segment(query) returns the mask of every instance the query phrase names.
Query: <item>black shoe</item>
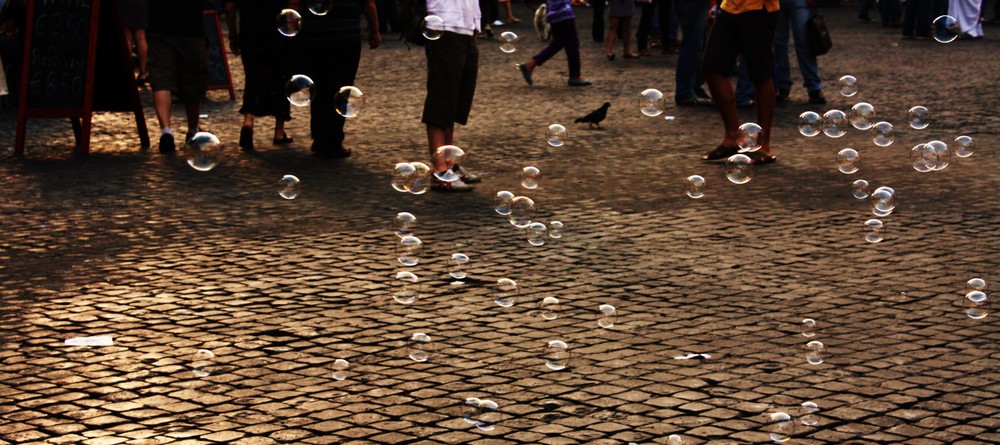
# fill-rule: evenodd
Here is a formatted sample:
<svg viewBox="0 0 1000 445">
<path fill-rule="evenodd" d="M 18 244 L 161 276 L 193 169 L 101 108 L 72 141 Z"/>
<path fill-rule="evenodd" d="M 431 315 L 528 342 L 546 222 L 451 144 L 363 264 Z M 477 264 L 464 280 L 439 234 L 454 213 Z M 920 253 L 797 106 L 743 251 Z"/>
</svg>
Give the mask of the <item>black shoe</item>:
<svg viewBox="0 0 1000 445">
<path fill-rule="evenodd" d="M 163 133 L 160 138 L 159 145 L 159 151 L 162 153 L 172 153 L 176 151 L 176 149 L 173 135 L 170 133 Z"/>
<path fill-rule="evenodd" d="M 809 91 L 809 104 L 826 104 L 827 102 L 820 89 L 815 91 Z"/>
<path fill-rule="evenodd" d="M 682 100 L 676 100 L 675 103 L 678 106 L 683 107 L 706 106 L 710 107 L 714 105 L 711 99 L 707 99 L 695 96 L 691 98 Z"/>
<path fill-rule="evenodd" d="M 776 96 L 776 102 L 781 103 L 788 102 L 790 93 L 788 90 L 779 90 Z"/>
<path fill-rule="evenodd" d="M 239 143 L 239 147 L 244 150 L 254 150 L 253 141 L 253 127 L 242 127 L 240 132 Z"/>
<path fill-rule="evenodd" d="M 749 100 L 742 101 L 738 101 L 737 103 L 737 107 L 742 109 L 751 108 L 755 107 L 756 103 L 754 99 L 747 99 Z"/>
</svg>

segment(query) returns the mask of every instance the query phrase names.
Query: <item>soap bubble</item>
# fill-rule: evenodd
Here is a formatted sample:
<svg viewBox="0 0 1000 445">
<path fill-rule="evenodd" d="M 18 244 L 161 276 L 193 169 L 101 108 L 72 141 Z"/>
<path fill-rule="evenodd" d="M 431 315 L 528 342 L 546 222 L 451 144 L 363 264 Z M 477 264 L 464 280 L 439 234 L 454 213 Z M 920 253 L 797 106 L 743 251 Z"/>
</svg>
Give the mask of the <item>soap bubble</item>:
<svg viewBox="0 0 1000 445">
<path fill-rule="evenodd" d="M 421 290 L 419 279 L 415 274 L 407 271 L 401 271 L 396 274 L 393 283 L 393 299 L 402 304 L 411 304 L 419 297 Z"/>
<path fill-rule="evenodd" d="M 761 147 L 759 139 L 762 133 L 762 129 L 758 124 L 750 122 L 752 123 L 744 123 L 739 127 L 737 135 L 737 144 L 740 148 L 740 152 L 754 152 L 760 149 Z"/>
<path fill-rule="evenodd" d="M 206 132 L 197 132 L 184 147 L 187 163 L 193 168 L 198 171 L 206 172 L 212 170 L 221 162 L 222 154 L 222 147 L 219 139 L 213 134 Z"/>
<path fill-rule="evenodd" d="M 697 199 L 703 197 L 707 187 L 705 179 L 701 176 L 697 175 L 693 175 L 686 178 L 685 185 L 685 192 L 689 197 Z"/>
<path fill-rule="evenodd" d="M 857 199 L 864 199 L 868 197 L 870 193 L 870 187 L 868 181 L 861 179 L 852 182 L 852 195 Z"/>
<path fill-rule="evenodd" d="M 928 156 L 935 161 L 926 163 L 931 170 L 938 171 L 942 170 L 950 164 L 950 158 L 951 154 L 948 145 L 941 141 L 935 140 L 927 143 L 924 150 L 929 150 L 933 152 L 933 154 Z"/>
<path fill-rule="evenodd" d="M 929 124 L 930 112 L 926 107 L 918 105 L 910 108 L 908 111 L 908 120 L 911 127 L 918 130 L 926 128 Z"/>
<path fill-rule="evenodd" d="M 343 86 L 334 97 L 334 102 L 335 112 L 345 118 L 352 118 L 357 117 L 365 102 L 365 97 L 361 90 L 353 86 Z"/>
<path fill-rule="evenodd" d="M 824 134 L 832 138 L 838 138 L 843 136 L 846 134 L 846 130 L 849 124 L 845 113 L 839 110 L 830 110 L 824 113 L 823 130 Z"/>
<path fill-rule="evenodd" d="M 466 422 L 475 425 L 479 430 L 488 432 L 493 431 L 500 418 L 500 414 L 498 410 L 498 404 L 490 400 L 481 400 L 474 398 L 468 398 L 465 403 L 467 411 L 464 417 Z"/>
<path fill-rule="evenodd" d="M 894 198 L 894 191 L 890 188 L 882 186 L 871 193 L 870 198 L 871 207 L 876 214 L 880 216 L 885 216 L 893 211 L 896 205 Z M 885 215 L 881 215 L 880 213 L 885 213 Z"/>
<path fill-rule="evenodd" d="M 659 90 L 653 89 L 646 89 L 640 95 L 638 102 L 641 113 L 650 117 L 658 116 L 663 113 L 665 106 L 665 102 L 664 95 Z"/>
<path fill-rule="evenodd" d="M 857 151 L 850 148 L 846 148 L 838 151 L 837 160 L 838 169 L 841 173 L 848 174 L 852 174 L 858 171 L 860 166 L 861 160 L 860 156 Z"/>
<path fill-rule="evenodd" d="M 323 16 L 327 14 L 332 8 L 333 0 L 309 0 L 308 5 L 308 9 L 315 15 L 319 16 Z"/>
<path fill-rule="evenodd" d="M 500 34 L 500 50 L 505 53 L 512 53 L 516 51 L 516 44 L 518 37 L 515 32 L 507 31 Z"/>
<path fill-rule="evenodd" d="M 536 212 L 536 207 L 534 201 L 529 198 L 521 196 L 517 196 L 510 201 L 509 208 L 510 212 L 508 217 L 512 225 L 520 229 L 526 228 L 531 224 Z"/>
<path fill-rule="evenodd" d="M 849 119 L 852 126 L 859 130 L 867 130 L 871 128 L 876 117 L 876 113 L 873 106 L 871 104 L 864 102 L 860 102 L 853 106 L 849 114 Z"/>
<path fill-rule="evenodd" d="M 987 284 L 984 279 L 978 278 L 972 278 L 966 282 L 966 291 L 976 291 L 987 292 L 988 290 Z"/>
<path fill-rule="evenodd" d="M 418 195 L 425 193 L 430 189 L 431 168 L 422 162 L 411 162 L 410 164 L 414 170 L 411 181 L 409 182 L 407 186 L 409 193 Z"/>
<path fill-rule="evenodd" d="M 553 340 L 546 344 L 543 351 L 543 357 L 545 361 L 545 364 L 549 369 L 558 371 L 566 368 L 571 357 L 568 346 L 565 342 L 558 340 Z"/>
<path fill-rule="evenodd" d="M 539 186 L 538 181 L 541 177 L 541 173 L 539 169 L 533 166 L 529 166 L 523 168 L 520 174 L 520 178 L 522 187 L 529 189 L 534 189 Z"/>
<path fill-rule="evenodd" d="M 794 423 L 789 415 L 783 412 L 778 412 L 770 414 L 768 428 L 770 439 L 776 443 L 783 443 L 790 440 L 794 433 Z"/>
<path fill-rule="evenodd" d="M 972 138 L 963 134 L 955 139 L 955 155 L 962 158 L 966 158 L 972 155 L 975 149 L 975 144 Z"/>
<path fill-rule="evenodd" d="M 914 169 L 920 172 L 928 172 L 932 170 L 931 165 L 937 165 L 937 154 L 933 149 L 922 143 L 923 144 L 918 144 L 911 149 L 911 160 Z"/>
<path fill-rule="evenodd" d="M 855 77 L 851 75 L 845 75 L 839 78 L 840 92 L 844 97 L 852 97 L 858 93 L 859 83 Z"/>
<path fill-rule="evenodd" d="M 802 320 L 802 334 L 806 337 L 811 337 L 815 336 L 815 331 L 814 331 L 816 324 L 815 320 L 807 318 Z"/>
<path fill-rule="evenodd" d="M 885 227 L 881 220 L 875 219 L 870 219 L 865 222 L 864 227 L 864 236 L 866 241 L 870 243 L 877 243 L 883 241 L 885 234 Z"/>
<path fill-rule="evenodd" d="M 280 181 L 279 195 L 283 198 L 289 200 L 295 199 L 298 195 L 300 188 L 300 181 L 295 175 L 284 175 Z"/>
<path fill-rule="evenodd" d="M 212 351 L 205 349 L 200 349 L 193 355 L 191 367 L 193 375 L 196 377 L 203 378 L 212 374 L 216 361 L 216 356 Z"/>
<path fill-rule="evenodd" d="M 821 116 L 817 113 L 810 111 L 800 113 L 799 120 L 799 130 L 802 135 L 808 137 L 814 137 L 820 133 L 824 124 Z"/>
<path fill-rule="evenodd" d="M 294 37 L 301 30 L 302 24 L 302 19 L 300 14 L 293 9 L 283 9 L 279 14 L 276 21 L 278 32 L 287 37 Z"/>
<path fill-rule="evenodd" d="M 288 100 L 292 105 L 299 107 L 308 106 L 315 97 L 316 93 L 316 87 L 313 81 L 310 77 L 301 74 L 297 74 L 292 76 L 285 86 L 285 93 Z"/>
<path fill-rule="evenodd" d="M 499 306 L 504 307 L 510 307 L 515 304 L 519 291 L 517 283 L 511 279 L 503 278 L 498 280 L 495 286 L 494 302 Z"/>
<path fill-rule="evenodd" d="M 511 202 L 515 196 L 512 192 L 506 191 L 499 191 L 494 198 L 495 210 L 498 214 L 506 216 L 511 214 L 510 205 Z"/>
<path fill-rule="evenodd" d="M 986 317 L 989 313 L 989 300 L 986 293 L 979 291 L 971 291 L 966 294 L 964 302 L 964 306 L 966 310 L 966 315 L 970 318 L 979 320 Z"/>
<path fill-rule="evenodd" d="M 873 125 L 870 130 L 874 143 L 882 148 L 890 145 L 894 142 L 894 135 L 893 126 L 888 122 L 882 121 Z"/>
<path fill-rule="evenodd" d="M 398 212 L 393 222 L 393 228 L 394 232 L 398 237 L 402 238 L 409 235 L 412 235 L 413 229 L 417 224 L 417 218 L 412 214 L 408 212 Z"/>
<path fill-rule="evenodd" d="M 423 333 L 414 333 L 411 337 L 408 343 L 408 356 L 413 360 L 419 362 L 424 362 L 428 360 L 433 352 L 433 349 L 431 337 Z"/>
<path fill-rule="evenodd" d="M 332 371 L 332 377 L 336 380 L 341 381 L 347 379 L 347 371 L 349 367 L 349 362 L 343 359 L 338 359 L 329 367 Z"/>
<path fill-rule="evenodd" d="M 526 229 L 526 235 L 529 243 L 534 246 L 539 246 L 544 245 L 547 235 L 547 228 L 544 223 L 536 222 L 532 222 Z"/>
<path fill-rule="evenodd" d="M 452 145 L 445 145 L 437 148 L 434 156 L 435 160 L 435 164 L 445 164 L 446 170 L 439 172 L 434 172 L 434 176 L 440 181 L 451 182 L 458 180 L 461 176 L 460 172 L 455 170 L 454 166 L 459 164 L 464 160 L 465 152 L 459 147 Z"/>
<path fill-rule="evenodd" d="M 948 15 L 943 15 L 936 18 L 932 23 L 932 33 L 935 40 L 941 43 L 950 43 L 957 39 L 961 33 L 961 27 L 957 20 L 953 17 Z"/>
<path fill-rule="evenodd" d="M 397 249 L 398 261 L 405 266 L 415 266 L 419 261 L 419 255 L 422 248 L 422 241 L 415 236 L 409 235 L 402 237 L 397 245 Z"/>
<path fill-rule="evenodd" d="M 560 147 L 564 145 L 567 132 L 567 128 L 560 124 L 553 124 L 548 126 L 547 141 L 550 146 L 555 147 Z"/>
<path fill-rule="evenodd" d="M 549 238 L 558 239 L 562 237 L 562 231 L 564 227 L 563 223 L 559 221 L 551 221 L 548 227 Z"/>
<path fill-rule="evenodd" d="M 449 263 L 449 274 L 453 279 L 460 280 L 464 279 L 468 276 L 465 268 L 470 258 L 466 255 L 461 253 L 456 253 L 451 256 Z"/>
<path fill-rule="evenodd" d="M 818 341 L 810 341 L 806 346 L 808 350 L 807 355 L 807 359 L 808 363 L 815 365 L 823 363 L 825 354 L 826 352 L 826 348 L 824 344 Z"/>
<path fill-rule="evenodd" d="M 819 408 L 817 404 L 810 401 L 802 402 L 799 416 L 801 423 L 806 426 L 816 426 L 819 422 L 819 415 L 818 417 Z"/>
<path fill-rule="evenodd" d="M 617 321 L 618 315 L 615 307 L 611 305 L 607 304 L 603 304 L 599 306 L 599 310 L 601 314 L 598 320 L 598 325 L 603 328 L 607 329 L 613 327 Z"/>
<path fill-rule="evenodd" d="M 668 435 L 667 444 L 668 445 L 683 445 L 683 440 L 681 436 L 674 434 L 669 436 Z"/>
<path fill-rule="evenodd" d="M 421 26 L 423 30 L 422 33 L 425 38 L 429 40 L 436 40 L 440 39 L 444 32 L 444 23 L 443 19 L 435 15 L 428 15 L 423 20 Z"/>
<path fill-rule="evenodd" d="M 728 158 L 725 169 L 727 178 L 734 184 L 744 184 L 750 181 L 753 175 L 753 167 L 751 159 L 747 156 L 742 154 L 737 154 Z"/>
<path fill-rule="evenodd" d="M 548 320 L 554 320 L 558 317 L 560 309 L 560 305 L 558 299 L 554 297 L 545 297 L 540 304 L 540 314 L 543 319 Z"/>
<path fill-rule="evenodd" d="M 394 167 L 391 180 L 391 185 L 396 191 L 403 192 L 409 192 L 409 185 L 412 181 L 415 170 L 413 166 L 409 163 L 397 163 Z"/>
<path fill-rule="evenodd" d="M 477 398 L 467 398 L 464 403 L 463 416 L 463 420 L 467 423 L 471 424 L 475 424 L 481 400 Z"/>
</svg>

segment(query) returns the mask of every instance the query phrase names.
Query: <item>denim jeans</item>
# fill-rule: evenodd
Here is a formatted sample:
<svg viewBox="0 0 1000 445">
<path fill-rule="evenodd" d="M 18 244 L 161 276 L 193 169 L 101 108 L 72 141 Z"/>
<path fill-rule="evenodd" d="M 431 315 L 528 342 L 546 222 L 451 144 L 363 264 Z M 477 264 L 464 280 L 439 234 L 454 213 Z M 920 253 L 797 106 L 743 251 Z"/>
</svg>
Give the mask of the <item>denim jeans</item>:
<svg viewBox="0 0 1000 445">
<path fill-rule="evenodd" d="M 704 81 L 701 71 L 701 60 L 705 45 L 709 0 L 675 0 L 674 5 L 683 37 L 680 47 L 675 75 L 675 102 L 681 102 L 695 98 L 695 91 Z"/>
<path fill-rule="evenodd" d="M 818 71 L 818 65 L 817 58 L 810 52 L 807 42 L 807 23 L 811 14 L 810 8 L 806 6 L 806 0 L 781 0 L 774 42 L 774 53 L 775 67 L 774 74 L 775 86 L 778 91 L 790 91 L 792 84 L 789 57 L 789 43 L 790 33 L 794 40 L 795 52 L 804 87 L 810 92 L 819 91 L 822 86 Z"/>
</svg>

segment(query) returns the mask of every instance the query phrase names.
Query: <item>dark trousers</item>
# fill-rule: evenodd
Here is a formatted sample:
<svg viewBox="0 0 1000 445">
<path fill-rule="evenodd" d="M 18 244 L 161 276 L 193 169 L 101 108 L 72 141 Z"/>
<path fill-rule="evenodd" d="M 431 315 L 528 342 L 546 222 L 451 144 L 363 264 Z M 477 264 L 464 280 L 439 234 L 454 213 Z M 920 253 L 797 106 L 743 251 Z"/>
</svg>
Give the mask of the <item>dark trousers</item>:
<svg viewBox="0 0 1000 445">
<path fill-rule="evenodd" d="M 394 32 L 398 32 L 398 22 L 396 0 L 376 0 L 376 3 L 379 26 L 380 33 L 387 33 L 389 28 Z"/>
<path fill-rule="evenodd" d="M 540 66 L 560 51 L 564 50 L 566 54 L 569 68 L 569 77 L 574 78 L 580 77 L 581 73 L 581 67 L 578 35 L 575 26 L 575 19 L 570 19 L 551 24 L 551 39 L 549 44 L 533 57 L 537 65 Z"/>
<path fill-rule="evenodd" d="M 901 15 L 901 9 L 900 0 L 880 0 L 878 3 L 878 7 L 882 23 L 886 26 L 893 24 L 899 23 Z"/>
<path fill-rule="evenodd" d="M 591 0 L 591 5 L 593 9 L 592 36 L 594 42 L 601 42 L 604 40 L 605 28 L 605 24 L 604 20 L 605 14 L 605 0 Z"/>
<path fill-rule="evenodd" d="M 661 43 L 666 47 L 670 39 L 669 34 L 670 15 L 672 7 L 672 0 L 654 0 L 650 3 L 641 3 L 642 11 L 638 28 L 636 35 L 637 47 L 640 52 L 648 48 L 648 37 L 652 34 L 654 12 L 659 24 L 659 31 Z"/>
<path fill-rule="evenodd" d="M 875 4 L 875 0 L 862 0 L 860 3 L 860 7 L 859 11 L 858 18 L 862 20 L 867 21 L 871 19 L 869 11 Z"/>
<path fill-rule="evenodd" d="M 345 119 L 335 111 L 334 99 L 341 87 L 353 85 L 360 61 L 361 51 L 361 41 L 345 42 L 317 39 L 300 41 L 298 47 L 300 55 L 296 58 L 302 65 L 299 72 L 311 78 L 316 86 L 316 95 L 310 106 L 310 125 L 314 148 L 319 151 L 340 149 L 345 136 L 344 129 Z"/>
<path fill-rule="evenodd" d="M 930 36 L 930 32 L 932 17 L 935 7 L 934 0 L 908 0 L 903 19 L 903 27 L 902 32 L 904 36 Z"/>
</svg>

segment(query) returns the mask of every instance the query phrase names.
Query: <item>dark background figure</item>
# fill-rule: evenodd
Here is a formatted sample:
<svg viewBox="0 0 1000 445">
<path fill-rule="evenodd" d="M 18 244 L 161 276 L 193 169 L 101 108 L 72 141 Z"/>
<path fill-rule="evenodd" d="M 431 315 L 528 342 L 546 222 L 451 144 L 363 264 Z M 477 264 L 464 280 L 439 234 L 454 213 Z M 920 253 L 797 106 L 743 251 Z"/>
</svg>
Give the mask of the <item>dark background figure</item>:
<svg viewBox="0 0 1000 445">
<path fill-rule="evenodd" d="M 294 61 L 291 65 L 298 70 L 293 74 L 304 74 L 312 79 L 316 88 L 316 94 L 310 106 L 310 125 L 312 140 L 312 152 L 319 158 L 343 158 L 351 155 L 351 150 L 344 146 L 346 119 L 335 111 L 335 97 L 342 87 L 354 84 L 361 57 L 361 29 L 359 16 L 364 15 L 368 26 L 368 42 L 371 49 L 377 48 L 381 44 L 375 0 L 334 0 L 330 11 L 322 16 L 313 15 L 297 0 L 291 0 L 289 7 L 300 11 L 303 19 L 302 29 L 293 40 Z"/>
<path fill-rule="evenodd" d="M 671 44 L 670 29 L 670 17 L 673 7 L 672 0 L 652 0 L 648 2 L 636 1 L 641 8 L 641 14 L 638 29 L 636 34 L 637 46 L 640 56 L 649 56 L 649 40 L 654 34 L 656 30 L 660 45 L 665 49 L 669 47 L 672 50 L 663 52 L 676 51 L 676 46 Z M 660 25 L 654 27 L 654 21 Z"/>
<path fill-rule="evenodd" d="M 24 34 L 26 18 L 26 5 L 25 0 L 7 0 L 0 10 L 0 58 L 3 62 L 3 68 L 5 72 L 10 100 L 16 102 L 18 96 L 20 84 L 20 75 L 24 53 Z"/>
<path fill-rule="evenodd" d="M 902 26 L 902 33 L 905 38 L 930 38 L 930 33 L 931 23 L 935 9 L 935 0 L 908 0 L 905 9 Z"/>
<path fill-rule="evenodd" d="M 203 0 L 149 0 L 149 20 L 147 34 L 149 53 L 148 67 L 156 114 L 161 128 L 159 152 L 168 153 L 175 151 L 175 143 L 171 123 L 171 109 L 172 93 L 176 93 L 184 105 L 188 125 L 186 142 L 198 131 L 201 102 L 207 89 L 208 77 L 207 42 L 205 38 L 202 15 L 207 3 Z"/>
<path fill-rule="evenodd" d="M 859 9 L 858 18 L 861 22 L 865 23 L 869 23 L 873 21 L 870 15 L 870 11 L 872 7 L 876 5 L 876 0 L 861 0 Z"/>
<path fill-rule="evenodd" d="M 148 51 L 146 36 L 146 28 L 148 25 L 148 0 L 121 0 L 122 21 L 126 31 L 127 46 L 131 50 L 134 46 L 137 59 L 139 72 L 137 79 L 140 83 L 144 83 L 148 81 L 147 65 Z"/>
<path fill-rule="evenodd" d="M 290 40 L 278 32 L 275 25 L 275 19 L 288 5 L 288 0 L 227 0 L 225 5 L 226 19 L 229 31 L 229 44 L 232 52 L 241 57 L 245 75 L 245 84 L 240 112 L 245 117 L 240 134 L 239 147 L 251 151 L 254 147 L 253 134 L 255 117 L 275 116 L 273 142 L 276 146 L 293 142 L 284 131 L 284 123 L 291 119 L 289 102 L 285 95 L 284 88 L 291 75 L 287 67 L 286 58 Z"/>
<path fill-rule="evenodd" d="M 479 5 L 481 12 L 480 28 L 487 37 L 493 37 L 492 24 L 499 19 L 499 3 L 495 0 L 479 0 Z"/>
<path fill-rule="evenodd" d="M 391 28 L 391 32 L 399 32 L 398 27 L 398 20 L 396 0 L 376 0 L 379 30 L 380 34 L 388 33 Z"/>
<path fill-rule="evenodd" d="M 701 86 L 705 82 L 700 68 L 707 30 L 710 5 L 710 0 L 676 0 L 674 4 L 683 37 L 680 46 L 675 75 L 675 103 L 680 106 L 711 106 L 712 102 Z"/>
<path fill-rule="evenodd" d="M 900 0 L 878 0 L 878 8 L 883 27 L 895 27 L 900 26 L 901 12 L 901 4 Z"/>
<path fill-rule="evenodd" d="M 592 23 L 592 37 L 594 42 L 604 42 L 605 24 L 604 18 L 605 12 L 605 4 L 606 0 L 591 0 L 591 7 L 593 8 Z"/>
</svg>

